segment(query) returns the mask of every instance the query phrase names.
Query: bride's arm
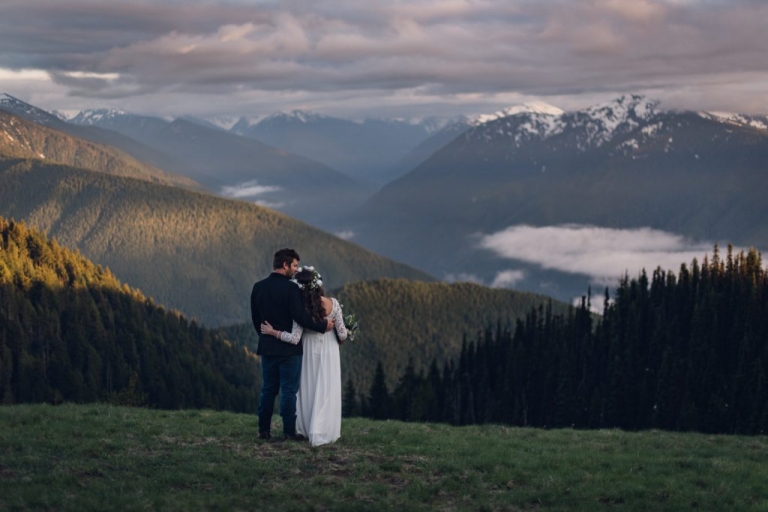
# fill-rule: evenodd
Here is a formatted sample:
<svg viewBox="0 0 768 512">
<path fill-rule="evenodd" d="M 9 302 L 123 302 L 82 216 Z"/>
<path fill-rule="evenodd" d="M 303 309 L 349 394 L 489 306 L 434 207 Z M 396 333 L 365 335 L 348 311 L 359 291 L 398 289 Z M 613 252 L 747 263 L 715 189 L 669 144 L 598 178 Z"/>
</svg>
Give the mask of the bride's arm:
<svg viewBox="0 0 768 512">
<path fill-rule="evenodd" d="M 299 343 L 304 329 L 294 321 L 292 326 L 292 330 L 290 333 L 285 331 L 277 331 L 267 322 L 261 323 L 261 333 L 273 336 L 281 340 L 281 341 L 295 345 Z"/>
<path fill-rule="evenodd" d="M 333 316 L 334 323 L 335 327 L 339 340 L 343 341 L 347 339 L 348 335 L 348 332 L 344 323 L 343 319 L 342 310 L 340 306 L 338 306 L 338 302 L 334 298 L 334 302 L 336 302 L 335 312 Z"/>
</svg>

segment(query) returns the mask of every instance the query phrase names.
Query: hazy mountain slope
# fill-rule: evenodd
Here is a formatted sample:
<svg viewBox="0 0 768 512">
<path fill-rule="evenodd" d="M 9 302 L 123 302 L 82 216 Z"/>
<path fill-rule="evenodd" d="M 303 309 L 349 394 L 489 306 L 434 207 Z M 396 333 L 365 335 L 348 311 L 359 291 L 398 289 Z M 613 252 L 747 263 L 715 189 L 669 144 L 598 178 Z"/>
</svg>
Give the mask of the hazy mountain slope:
<svg viewBox="0 0 768 512">
<path fill-rule="evenodd" d="M 252 125 L 245 119 L 231 128 L 232 132 L 257 139 L 266 143 L 325 164 L 344 173 L 358 181 L 380 185 L 389 180 L 388 169 L 430 135 L 427 126 L 397 121 L 388 121 L 368 119 L 360 123 L 303 111 L 294 111 L 270 116 Z"/>
<path fill-rule="evenodd" d="M 356 241 L 376 251 L 415 265 L 429 265 L 435 274 L 474 272 L 489 278 L 505 264 L 490 253 L 476 250 L 477 233 L 489 233 L 519 224 L 542 226 L 578 223 L 617 228 L 652 227 L 699 239 L 768 247 L 768 176 L 764 162 L 768 161 L 768 131 L 754 126 L 725 123 L 706 115 L 690 112 L 656 111 L 654 103 L 638 97 L 624 97 L 608 105 L 561 115 L 522 113 L 485 123 L 464 133 L 410 173 L 382 189 L 362 208 Z"/>
<path fill-rule="evenodd" d="M 41 126 L 0 110 L 0 155 L 7 157 L 26 158 L 37 158 L 48 162 L 74 166 L 86 169 L 101 171 L 111 174 L 148 180 L 154 182 L 196 188 L 201 187 L 190 179 L 170 174 L 141 162 L 114 148 L 77 138 L 60 131 Z"/>
<path fill-rule="evenodd" d="M 106 401 L 175 409 L 196 407 L 253 411 L 257 385 L 255 356 L 150 301 L 138 291 L 122 284 L 109 272 L 21 224 L 0 219 L 0 399 L 2 403 L 45 402 L 52 403 Z"/>
<path fill-rule="evenodd" d="M 495 289 L 467 283 L 457 284 L 411 282 L 404 280 L 383 279 L 374 281 L 350 283 L 332 293 L 344 306 L 345 314 L 354 313 L 361 324 L 361 335 L 354 341 L 346 342 L 341 349 L 343 379 L 352 378 L 356 389 L 367 392 L 372 381 L 377 361 L 381 361 L 389 380 L 390 389 L 394 386 L 411 358 L 417 371 L 426 370 L 435 358 L 441 366 L 448 359 L 458 357 L 464 335 L 472 342 L 478 333 L 497 326 L 513 326 L 517 318 L 524 318 L 532 309 L 552 303 L 554 312 L 565 312 L 568 306 L 544 296 L 509 290 Z M 240 340 L 253 350 L 258 339 L 251 324 L 223 329 L 227 337 Z"/>
<path fill-rule="evenodd" d="M 70 122 L 84 126 L 95 126 L 121 133 L 170 156 L 174 161 L 168 163 L 171 171 L 185 175 L 205 185 L 213 191 L 222 195 L 256 201 L 321 226 L 336 216 L 345 214 L 369 196 L 367 189 L 343 174 L 316 162 L 286 152 L 258 141 L 181 119 L 170 122 L 157 118 L 134 115 L 118 111 L 95 110 L 82 112 Z"/>
<path fill-rule="evenodd" d="M 119 278 L 136 286 L 162 303 L 196 317 L 208 324 L 226 324 L 246 321 L 250 318 L 248 300 L 251 284 L 271 271 L 271 255 L 280 247 L 295 247 L 303 257 L 303 262 L 322 268 L 328 286 L 339 286 L 350 281 L 384 277 L 400 277 L 429 280 L 430 276 L 377 255 L 288 217 L 255 205 L 133 179 L 124 178 L 31 160 L 7 160 L 0 162 L 0 215 L 26 221 L 68 247 L 76 248 L 99 264 L 107 265 Z"/>
<path fill-rule="evenodd" d="M 420 165 L 438 151 L 471 127 L 468 119 L 462 119 L 449 125 L 438 131 L 422 142 L 403 157 L 389 169 L 381 174 L 383 181 L 387 183 L 399 178 Z"/>
</svg>

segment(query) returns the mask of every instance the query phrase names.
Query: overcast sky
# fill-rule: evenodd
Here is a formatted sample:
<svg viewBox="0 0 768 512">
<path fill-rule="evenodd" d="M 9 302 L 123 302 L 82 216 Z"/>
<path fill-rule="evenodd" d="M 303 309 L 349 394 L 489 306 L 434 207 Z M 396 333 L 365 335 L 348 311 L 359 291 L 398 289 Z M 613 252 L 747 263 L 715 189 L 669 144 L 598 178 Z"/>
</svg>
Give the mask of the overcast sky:
<svg viewBox="0 0 768 512">
<path fill-rule="evenodd" d="M 307 0 L 256 1 L 250 0 L 0 0 L 0 90 L 50 110 L 110 107 L 161 115 L 262 115 L 295 107 L 354 119 L 368 116 L 411 117 L 483 114 L 535 98 L 568 110 L 602 102 L 626 92 L 640 93 L 662 101 L 662 107 L 768 113 L 768 2 L 764 0 L 524 0 L 485 1 Z"/>
</svg>

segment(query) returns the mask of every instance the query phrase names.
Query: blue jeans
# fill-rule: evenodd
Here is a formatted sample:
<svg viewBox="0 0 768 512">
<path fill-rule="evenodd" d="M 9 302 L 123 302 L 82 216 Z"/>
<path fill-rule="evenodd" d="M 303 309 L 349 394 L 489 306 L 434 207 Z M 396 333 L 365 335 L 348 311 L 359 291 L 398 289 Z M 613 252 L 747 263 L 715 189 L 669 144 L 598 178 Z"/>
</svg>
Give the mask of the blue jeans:
<svg viewBox="0 0 768 512">
<path fill-rule="evenodd" d="M 283 426 L 284 434 L 290 436 L 295 435 L 297 393 L 299 388 L 302 363 L 302 355 L 292 356 L 261 356 L 262 376 L 262 387 L 258 409 L 259 425 L 259 433 L 270 432 L 275 399 L 279 391 L 281 395 L 280 406 L 280 414 L 283 420 Z"/>
</svg>

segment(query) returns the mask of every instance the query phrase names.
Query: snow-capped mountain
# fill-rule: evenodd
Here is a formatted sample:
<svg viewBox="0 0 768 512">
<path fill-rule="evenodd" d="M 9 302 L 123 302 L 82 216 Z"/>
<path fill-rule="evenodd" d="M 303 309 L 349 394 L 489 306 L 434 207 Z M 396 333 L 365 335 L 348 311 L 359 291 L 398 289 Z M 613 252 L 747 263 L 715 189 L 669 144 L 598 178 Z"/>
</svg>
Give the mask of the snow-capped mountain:
<svg viewBox="0 0 768 512">
<path fill-rule="evenodd" d="M 768 177 L 764 171 L 768 155 L 768 131 L 763 127 L 764 117 L 664 110 L 652 99 L 628 95 L 590 108 L 564 113 L 508 109 L 506 115 L 469 128 L 400 178 L 387 185 L 369 200 L 362 212 L 346 228 L 356 232 L 356 243 L 414 266 L 428 260 L 432 272 L 440 275 L 474 273 L 489 282 L 510 263 L 477 249 L 477 234 L 497 232 L 516 225 L 539 226 L 578 224 L 618 229 L 648 227 L 695 239 L 768 249 L 765 198 L 768 194 Z M 588 283 L 584 279 L 562 296 L 556 288 L 566 289 L 562 276 L 531 273 L 531 278 L 518 284 L 525 289 L 567 298 L 567 294 L 583 293 Z"/>
<path fill-rule="evenodd" d="M 281 112 L 265 117 L 259 124 L 263 123 L 278 122 L 295 122 L 307 124 L 321 122 L 330 118 L 331 117 L 314 112 L 302 110 L 293 110 L 286 112 Z"/>
<path fill-rule="evenodd" d="M 514 105 L 492 114 L 485 114 L 477 116 L 468 122 L 473 126 L 477 126 L 503 118 L 519 114 L 538 114 L 558 117 L 564 113 L 561 109 L 543 102 L 527 102 L 519 105 Z"/>
<path fill-rule="evenodd" d="M 768 115 L 750 115 L 725 112 L 701 112 L 700 115 L 705 118 L 715 120 L 727 124 L 745 127 L 749 127 L 764 130 L 768 130 Z"/>
<path fill-rule="evenodd" d="M 227 131 L 240 135 L 244 136 L 248 136 L 250 129 L 255 126 L 260 122 L 268 116 L 240 116 L 235 122 Z"/>
<path fill-rule="evenodd" d="M 82 111 L 69 120 L 74 124 L 84 126 L 103 125 L 107 124 L 117 119 L 131 115 L 124 111 L 119 109 L 91 109 Z"/>
<path fill-rule="evenodd" d="M 467 133 L 467 137 L 494 143 L 500 140 L 510 140 L 517 148 L 534 140 L 543 140 L 560 135 L 565 135 L 563 142 L 583 151 L 600 146 L 617 136 L 628 133 L 656 116 L 657 112 L 658 102 L 636 95 L 624 95 L 610 102 L 590 107 L 586 109 L 568 113 L 544 103 L 526 104 L 509 108 L 495 114 L 478 118 L 474 122 L 474 129 Z"/>
<path fill-rule="evenodd" d="M 61 120 L 67 122 L 77 115 L 81 111 L 75 110 L 57 110 L 59 109 L 49 112 Z"/>
<path fill-rule="evenodd" d="M 225 131 L 229 131 L 240 121 L 241 117 L 233 116 L 213 116 L 203 118 L 203 120 Z"/>
<path fill-rule="evenodd" d="M 58 117 L 44 110 L 27 103 L 6 93 L 0 93 L 0 109 L 18 116 L 28 121 L 45 126 L 54 126 L 63 123 Z"/>
</svg>

